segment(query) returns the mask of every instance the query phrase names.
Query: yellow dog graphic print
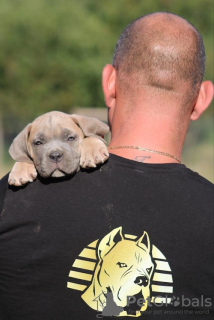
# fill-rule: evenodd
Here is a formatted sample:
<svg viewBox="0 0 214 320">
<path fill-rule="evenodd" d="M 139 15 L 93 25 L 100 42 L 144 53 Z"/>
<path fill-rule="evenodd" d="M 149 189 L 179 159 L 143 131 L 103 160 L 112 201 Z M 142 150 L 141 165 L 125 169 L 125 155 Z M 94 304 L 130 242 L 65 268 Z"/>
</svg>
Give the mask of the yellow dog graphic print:
<svg viewBox="0 0 214 320">
<path fill-rule="evenodd" d="M 150 242 L 148 234 L 145 231 L 142 236 L 134 242 L 125 238 L 122 232 L 122 227 L 120 227 L 115 229 L 103 238 L 100 243 L 97 250 L 98 259 L 98 263 L 95 270 L 93 279 L 91 284 L 82 296 L 83 299 L 89 306 L 98 311 L 103 311 L 103 306 L 107 306 L 107 297 L 110 297 L 109 293 L 111 293 L 116 307 L 121 307 L 115 309 L 116 314 L 122 316 L 129 315 L 129 311 L 127 308 L 128 299 L 133 296 L 144 299 L 143 307 L 139 307 L 136 303 L 137 310 L 134 311 L 135 316 L 139 315 L 147 309 L 147 300 L 150 296 L 150 281 L 154 268 L 154 263 L 152 260 L 150 253 Z"/>
<path fill-rule="evenodd" d="M 173 293 L 173 284 L 172 271 L 166 257 L 155 245 L 150 243 L 150 239 L 148 234 L 145 230 L 139 236 L 123 233 L 122 226 L 114 229 L 101 239 L 93 241 L 84 248 L 75 260 L 69 273 L 69 281 L 66 283 L 68 288 L 82 292 L 81 297 L 89 307 L 98 312 L 100 317 L 111 316 L 116 316 L 121 317 L 125 316 L 134 317 L 140 317 L 151 305 L 159 306 L 171 304 L 171 297 Z"/>
</svg>

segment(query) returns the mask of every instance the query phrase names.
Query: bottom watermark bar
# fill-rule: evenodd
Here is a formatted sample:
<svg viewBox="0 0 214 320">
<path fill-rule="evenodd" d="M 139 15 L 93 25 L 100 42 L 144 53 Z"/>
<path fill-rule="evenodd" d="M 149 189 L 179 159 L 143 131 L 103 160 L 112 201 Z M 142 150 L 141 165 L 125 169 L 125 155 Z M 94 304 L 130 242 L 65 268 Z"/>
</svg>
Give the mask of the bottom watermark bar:
<svg viewBox="0 0 214 320">
<path fill-rule="evenodd" d="M 188 298 L 183 295 L 179 297 L 177 296 L 165 296 L 147 297 L 145 300 L 144 297 L 134 296 L 127 296 L 126 305 L 124 306 L 119 306 L 114 302 L 112 293 L 110 292 L 107 296 L 106 304 L 103 307 L 103 311 L 95 316 L 98 318 L 102 318 L 104 316 L 120 316 L 118 317 L 127 316 L 138 317 L 141 315 L 191 315 L 209 315 L 210 311 L 209 308 L 212 307 L 212 299 L 205 297 L 202 295 L 196 298 Z"/>
<path fill-rule="evenodd" d="M 149 297 L 146 299 L 142 298 L 138 298 L 138 299 L 134 296 L 128 296 L 127 299 L 127 306 L 131 306 L 132 304 L 136 304 L 140 307 L 142 307 L 146 304 L 148 306 L 156 305 L 154 306 L 159 307 L 165 306 L 168 307 L 168 306 L 179 307 L 185 307 L 204 308 L 209 308 L 212 306 L 212 302 L 211 298 L 204 298 L 204 296 L 203 295 L 198 298 L 188 298 L 183 295 L 179 297 L 174 296 L 169 298 L 170 297 L 164 296 L 165 297 L 159 296 L 151 298 Z"/>
</svg>

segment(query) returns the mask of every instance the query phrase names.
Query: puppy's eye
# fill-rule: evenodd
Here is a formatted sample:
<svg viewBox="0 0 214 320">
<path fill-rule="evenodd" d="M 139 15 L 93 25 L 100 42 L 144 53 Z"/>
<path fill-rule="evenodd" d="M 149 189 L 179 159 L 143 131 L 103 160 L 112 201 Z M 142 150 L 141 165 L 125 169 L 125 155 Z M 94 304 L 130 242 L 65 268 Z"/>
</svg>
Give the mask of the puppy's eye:
<svg viewBox="0 0 214 320">
<path fill-rule="evenodd" d="M 68 141 L 72 141 L 75 140 L 75 137 L 71 136 L 69 138 L 68 136 Z"/>
<path fill-rule="evenodd" d="M 38 140 L 34 142 L 35 146 L 36 144 L 37 146 L 42 144 L 43 143 L 39 140 Z"/>
<path fill-rule="evenodd" d="M 118 262 L 117 264 L 120 268 L 124 268 L 128 266 L 127 265 L 126 263 Z"/>
</svg>

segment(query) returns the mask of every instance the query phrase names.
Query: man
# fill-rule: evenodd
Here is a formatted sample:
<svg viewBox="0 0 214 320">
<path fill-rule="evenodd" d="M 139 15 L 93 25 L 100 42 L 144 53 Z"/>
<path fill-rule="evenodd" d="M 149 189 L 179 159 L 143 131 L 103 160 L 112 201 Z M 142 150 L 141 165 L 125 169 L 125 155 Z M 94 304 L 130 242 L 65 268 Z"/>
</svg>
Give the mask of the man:
<svg viewBox="0 0 214 320">
<path fill-rule="evenodd" d="M 103 88 L 112 134 L 109 150 L 111 154 L 108 163 L 90 173 L 82 171 L 71 179 L 47 180 L 38 179 L 24 188 L 7 189 L 7 175 L 1 182 L 0 259 L 0 310 L 4 320 L 92 319 L 115 316 L 127 318 L 140 316 L 146 319 L 189 319 L 190 314 L 199 319 L 212 319 L 213 301 L 213 207 L 213 189 L 212 184 L 180 163 L 182 148 L 190 120 L 197 120 L 210 103 L 213 96 L 213 84 L 208 81 L 203 82 L 205 56 L 203 42 L 197 30 L 184 19 L 169 13 L 154 13 L 138 19 L 125 29 L 117 44 L 112 65 L 107 65 L 103 71 Z"/>
</svg>

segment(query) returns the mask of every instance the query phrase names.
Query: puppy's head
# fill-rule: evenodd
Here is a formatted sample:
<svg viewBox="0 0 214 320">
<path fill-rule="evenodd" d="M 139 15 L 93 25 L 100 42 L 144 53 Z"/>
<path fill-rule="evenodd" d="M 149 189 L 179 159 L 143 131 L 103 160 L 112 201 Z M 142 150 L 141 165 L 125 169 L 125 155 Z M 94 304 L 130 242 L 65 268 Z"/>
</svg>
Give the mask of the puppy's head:
<svg viewBox="0 0 214 320">
<path fill-rule="evenodd" d="M 34 163 L 37 170 L 42 177 L 60 177 L 66 175 L 71 174 L 79 169 L 80 149 L 80 144 L 84 138 L 93 135 L 105 135 L 108 131 L 108 126 L 96 119 L 74 115 L 70 115 L 60 112 L 54 111 L 45 114 L 39 117 L 25 127 L 23 131 L 15 138 L 9 150 L 11 157 L 16 161 Z"/>
<path fill-rule="evenodd" d="M 115 229 L 109 234 L 102 239 L 98 248 L 99 263 L 98 282 L 101 286 L 104 293 L 107 290 L 112 292 L 114 301 L 116 305 L 122 307 L 127 311 L 127 306 L 129 302 L 129 299 L 135 297 L 142 298 L 146 301 L 143 306 L 136 305 L 137 310 L 142 311 L 146 310 L 148 301 L 147 299 L 150 297 L 150 282 L 154 269 L 154 265 L 150 253 L 150 242 L 148 234 L 145 231 L 142 236 L 135 241 L 126 239 L 122 233 L 122 228 Z"/>
</svg>

